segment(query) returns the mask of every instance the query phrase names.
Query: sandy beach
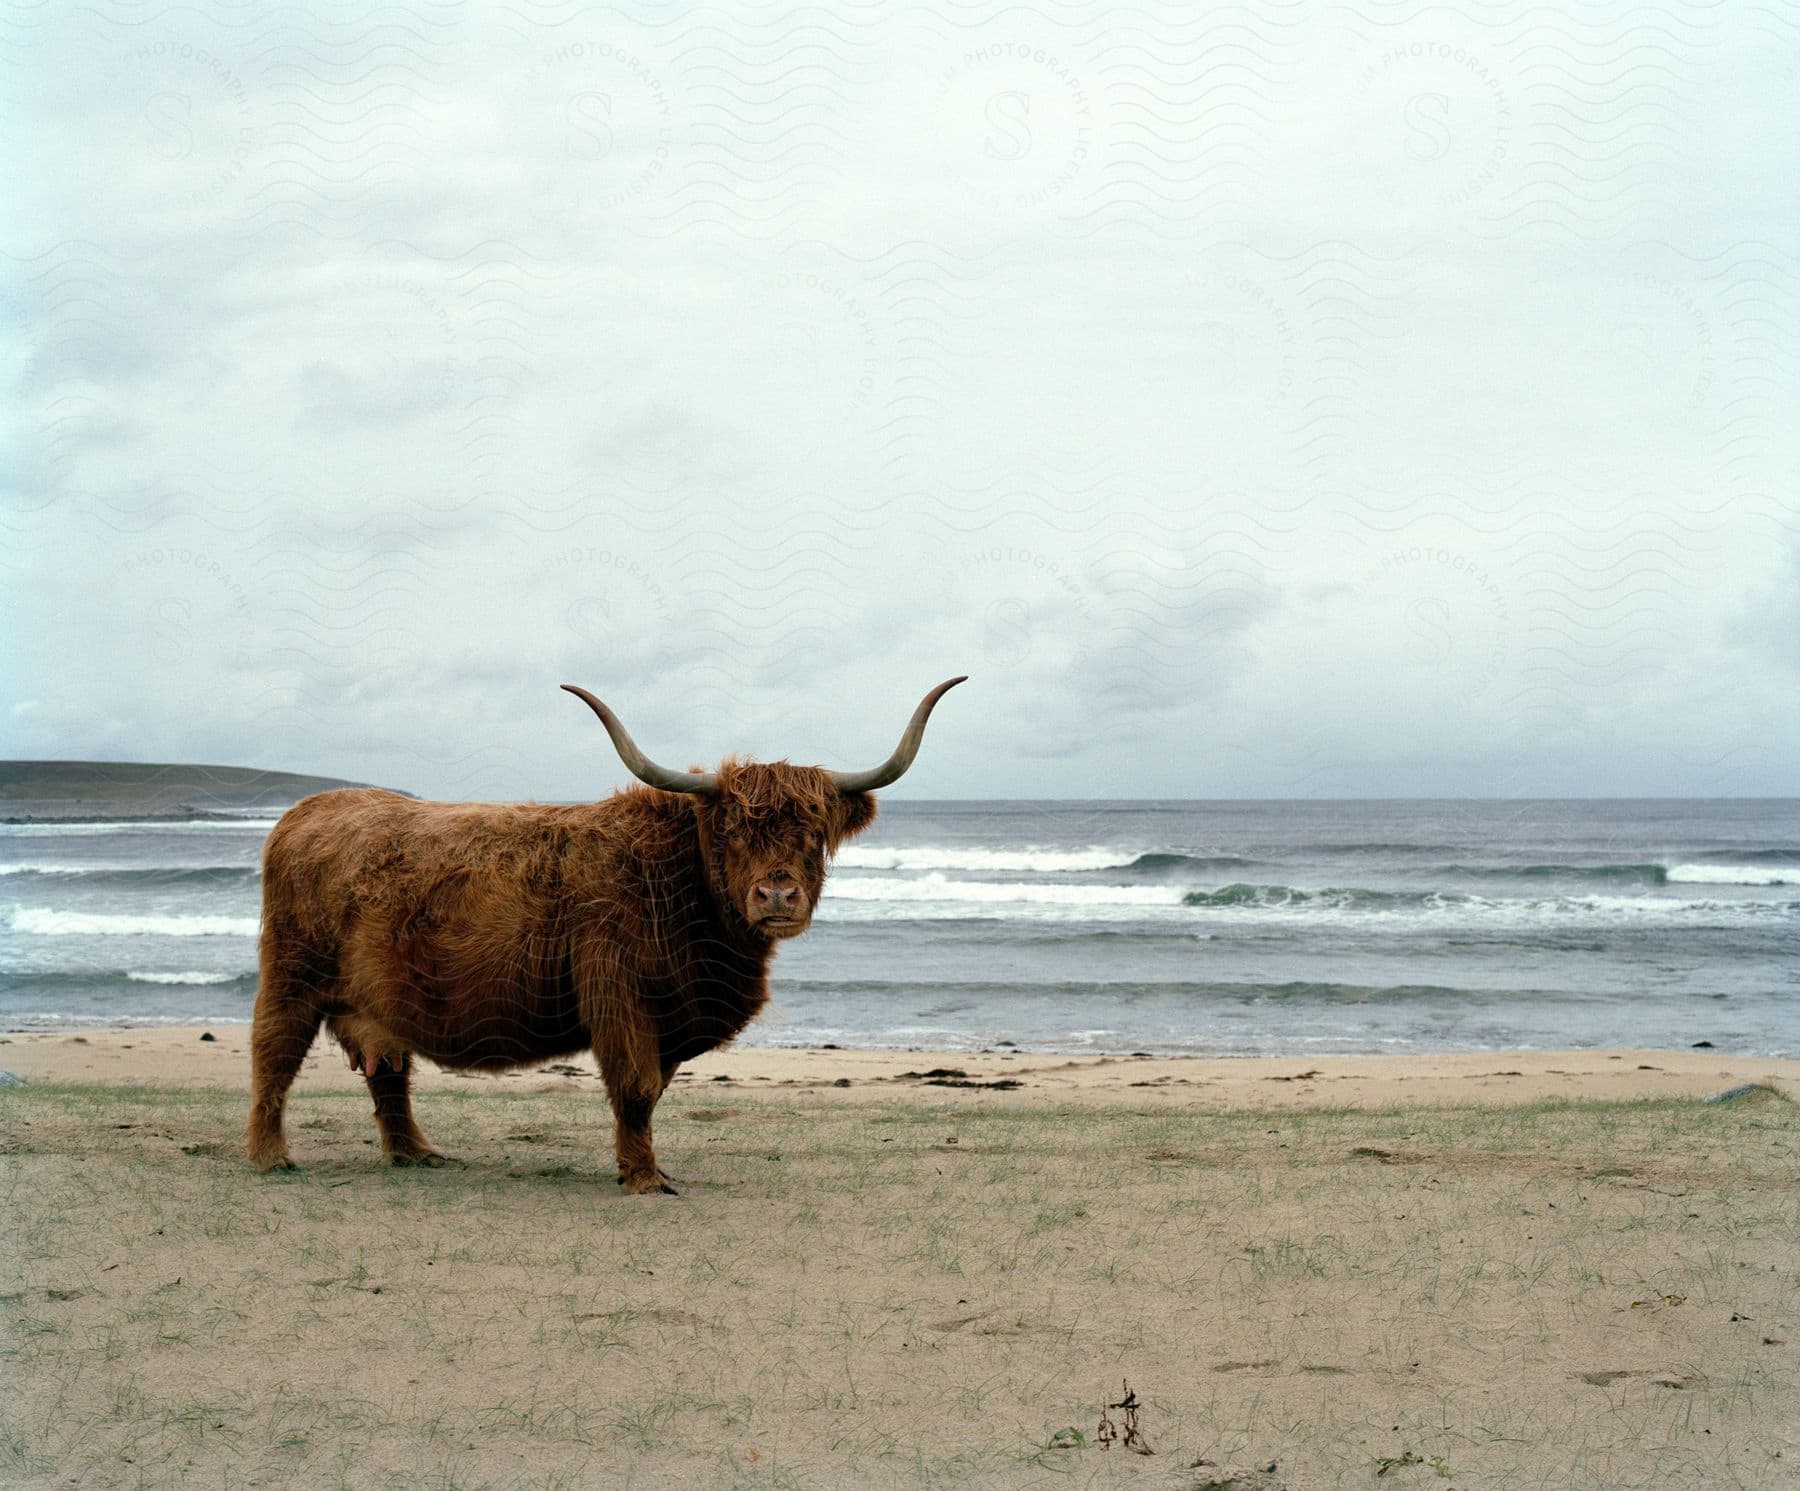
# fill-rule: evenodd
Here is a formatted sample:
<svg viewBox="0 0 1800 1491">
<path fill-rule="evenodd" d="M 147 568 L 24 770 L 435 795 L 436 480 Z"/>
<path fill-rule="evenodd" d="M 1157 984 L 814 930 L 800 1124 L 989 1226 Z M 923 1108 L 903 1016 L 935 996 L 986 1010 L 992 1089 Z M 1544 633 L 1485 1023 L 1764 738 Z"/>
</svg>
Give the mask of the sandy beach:
<svg viewBox="0 0 1800 1491">
<path fill-rule="evenodd" d="M 408 1171 L 381 1163 L 360 1082 L 322 1045 L 297 1083 L 288 1120 L 298 1171 L 259 1177 L 243 1163 L 244 1026 L 213 1028 L 7 1034 L 0 1049 L 0 1160 L 6 1223 L 0 1482 L 37 1486 L 729 1486 L 1580 1487 L 1792 1485 L 1800 1465 L 1796 1284 L 1800 1269 L 1800 1063 L 1696 1051 L 1194 1061 L 744 1049 L 713 1054 L 686 1070 L 657 1113 L 659 1150 L 683 1195 L 626 1199 L 612 1183 L 604 1096 L 586 1061 L 486 1079 L 421 1073 L 420 1122 L 456 1164 Z M 1102 1444 L 1101 1414 L 1130 1381 L 1144 1454 Z"/>
<path fill-rule="evenodd" d="M 1428 1104 L 1474 1105 L 1702 1098 L 1744 1083 L 1759 1083 L 1800 1102 L 1800 1060 L 1733 1056 L 1713 1051 L 1586 1050 L 1292 1058 L 1076 1056 L 997 1050 L 981 1053 L 741 1047 L 715 1051 L 681 1069 L 675 1092 L 710 1084 L 741 1086 L 746 1094 L 786 1091 L 839 1102 L 942 1100 L 958 1090 L 983 1092 L 982 1106 L 1062 1103 L 1211 1109 L 1368 1108 Z M 0 1067 L 35 1082 L 222 1086 L 247 1091 L 247 1024 L 220 1024 L 213 1027 L 17 1032 L 0 1036 Z M 421 1062 L 414 1086 L 421 1093 L 502 1083 L 532 1093 L 592 1092 L 605 1099 L 591 1054 L 543 1067 L 487 1076 L 445 1071 Z M 295 1090 L 363 1091 L 364 1083 L 343 1061 L 336 1046 L 321 1036 L 308 1058 Z"/>
</svg>

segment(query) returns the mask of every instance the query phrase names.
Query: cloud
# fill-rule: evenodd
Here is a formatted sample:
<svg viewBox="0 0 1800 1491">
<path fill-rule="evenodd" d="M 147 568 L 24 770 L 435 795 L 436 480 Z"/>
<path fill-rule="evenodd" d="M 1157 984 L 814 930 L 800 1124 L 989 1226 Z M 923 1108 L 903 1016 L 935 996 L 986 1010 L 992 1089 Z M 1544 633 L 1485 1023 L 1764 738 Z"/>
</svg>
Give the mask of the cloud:
<svg viewBox="0 0 1800 1491">
<path fill-rule="evenodd" d="M 0 310 L 23 344 L 5 365 L 16 425 L 7 443 L 5 748 L 15 754 L 187 756 L 343 774 L 442 795 L 585 796 L 617 772 L 556 684 L 593 687 L 672 759 L 878 757 L 923 689 L 959 671 L 975 677 L 947 701 L 906 790 L 923 795 L 1791 791 L 1800 735 L 1791 706 L 1799 585 L 1791 529 L 1796 267 L 1762 171 L 1781 157 L 1782 79 L 1754 17 L 1685 17 L 1651 33 L 1542 12 L 1506 25 L 1446 14 L 1372 27 L 1351 14 L 1074 21 L 931 10 L 789 18 L 731 5 L 693 14 L 419 14 L 401 36 L 372 21 L 189 9 L 137 26 L 91 11 L 46 18 L 14 50 L 10 114 L 21 157 Z"/>
</svg>

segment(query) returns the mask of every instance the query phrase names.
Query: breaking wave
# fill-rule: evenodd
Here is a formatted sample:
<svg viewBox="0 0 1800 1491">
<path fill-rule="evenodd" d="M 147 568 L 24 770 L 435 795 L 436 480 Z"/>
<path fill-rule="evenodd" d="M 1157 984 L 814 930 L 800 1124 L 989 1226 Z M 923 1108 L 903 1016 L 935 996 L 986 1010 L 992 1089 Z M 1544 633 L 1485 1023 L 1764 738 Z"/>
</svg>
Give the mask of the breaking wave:
<svg viewBox="0 0 1800 1491">
<path fill-rule="evenodd" d="M 223 972 L 184 971 L 180 972 L 138 971 L 126 971 L 126 981 L 150 984 L 178 986 L 203 986 L 229 984 L 251 979 L 256 976 Z"/>
<path fill-rule="evenodd" d="M 1136 886 L 965 881 L 950 879 L 936 871 L 916 879 L 903 880 L 845 877 L 826 882 L 825 900 L 863 901 L 994 903 L 1078 906 L 1179 906 L 1184 893 L 1179 886 L 1140 885 Z"/>
<path fill-rule="evenodd" d="M 1034 996 L 1115 1000 L 1178 998 L 1217 1002 L 1316 1001 L 1357 1004 L 1424 999 L 1461 1002 L 1480 997 L 1481 992 L 1434 984 L 1372 985 L 1309 981 L 1280 981 L 1161 980 L 1065 981 L 1036 979 L 1027 986 Z M 955 997 L 975 1000 L 1016 995 L 1022 986 L 1016 982 L 997 980 L 966 980 L 947 987 L 943 982 L 788 978 L 781 981 L 784 991 L 818 991 L 828 995 L 942 998 L 952 986 Z M 1538 991 L 1525 990 L 1524 997 L 1534 997 Z"/>
<path fill-rule="evenodd" d="M 1443 891 L 1398 891 L 1346 888 L 1304 890 L 1286 886 L 1238 884 L 1211 891 L 1188 892 L 1182 904 L 1199 908 L 1417 914 L 1420 919 L 1442 916 L 1527 926 L 1591 919 L 1619 923 L 1677 923 L 1696 918 L 1730 922 L 1792 917 L 1800 903 L 1677 898 L 1657 895 L 1599 894 L 1528 897 L 1490 897 Z"/>
<path fill-rule="evenodd" d="M 1114 869 L 1153 877 L 1183 872 L 1216 872 L 1248 867 L 1255 862 L 1235 856 L 1195 856 L 1172 852 L 1146 852 L 1097 846 L 1079 849 L 1025 848 L 992 850 L 969 846 L 845 847 L 839 851 L 834 864 L 845 869 L 927 872 L 1063 874 Z"/>
<path fill-rule="evenodd" d="M 900 919 L 943 916 L 950 907 L 966 917 L 1039 911 L 1062 916 L 1088 914 L 1111 920 L 1131 911 L 1160 918 L 1187 910 L 1205 917 L 1235 914 L 1288 920 L 1339 917 L 1443 926 L 1452 920 L 1530 926 L 1589 921 L 1633 924 L 1693 921 L 1740 923 L 1792 917 L 1800 903 L 1677 897 L 1647 887 L 1644 893 L 1489 896 L 1437 889 L 1311 888 L 1243 881 L 1205 889 L 1175 884 L 1088 884 L 1053 881 L 980 881 L 957 879 L 936 872 L 907 879 L 848 877 L 827 884 L 825 898 L 861 921 L 885 912 Z"/>
<path fill-rule="evenodd" d="M 1197 856 L 1175 853 L 1152 853 L 1139 854 L 1126 868 L 1138 874 L 1163 876 L 1186 872 L 1227 872 L 1249 868 L 1259 862 L 1236 856 Z"/>
<path fill-rule="evenodd" d="M 261 877 L 257 866 L 226 865 L 204 866 L 142 866 L 108 865 L 90 866 L 49 863 L 0 864 L 0 876 L 41 878 L 65 884 L 73 880 L 91 885 L 154 886 L 252 883 Z"/>
<path fill-rule="evenodd" d="M 62 822 L 43 820 L 0 824 L 0 838 L 20 839 L 107 836 L 124 833 L 185 834 L 217 834 L 221 832 L 242 831 L 266 834 L 275 827 L 278 819 L 221 817 L 214 819 L 146 820 L 95 820 Z"/>
<path fill-rule="evenodd" d="M 6 912 L 8 930 L 15 933 L 44 936 L 76 935 L 197 936 L 228 936 L 255 937 L 259 929 L 259 918 L 221 915 L 164 915 L 92 913 L 12 906 Z"/>
<path fill-rule="evenodd" d="M 1692 863 L 1669 865 L 1655 862 L 1593 865 L 1538 864 L 1518 866 L 1472 866 L 1456 864 L 1434 867 L 1429 873 L 1450 877 L 1507 879 L 1512 878 L 1661 886 L 1667 884 L 1708 884 L 1759 886 L 1800 884 L 1800 866 L 1779 860 L 1767 863 L 1737 864 L 1710 864 Z M 1758 860 L 1761 856 L 1747 853 L 1746 860 Z"/>
<path fill-rule="evenodd" d="M 1674 883 L 1757 886 L 1800 885 L 1800 866 L 1707 864 L 1682 864 L 1667 869 L 1667 881 Z"/>
<path fill-rule="evenodd" d="M 1648 863 L 1586 865 L 1571 865 L 1548 863 L 1513 866 L 1453 864 L 1433 867 L 1425 872 L 1447 877 L 1507 879 L 1556 880 L 1626 884 L 1660 885 L 1666 883 L 1669 873 L 1665 865 Z"/>
<path fill-rule="evenodd" d="M 172 988 L 219 988 L 234 986 L 253 992 L 260 976 L 253 970 L 173 971 L 101 968 L 89 970 L 48 969 L 22 969 L 0 970 L 0 993 L 12 993 L 24 989 L 40 991 L 80 991 L 109 990 L 122 983 Z"/>
<path fill-rule="evenodd" d="M 846 846 L 835 857 L 835 864 L 842 868 L 903 871 L 938 871 L 1044 873 L 1120 868 L 1133 863 L 1134 853 L 1095 846 L 1084 849 L 1025 848 L 992 850 L 969 846 L 866 847 Z"/>
</svg>

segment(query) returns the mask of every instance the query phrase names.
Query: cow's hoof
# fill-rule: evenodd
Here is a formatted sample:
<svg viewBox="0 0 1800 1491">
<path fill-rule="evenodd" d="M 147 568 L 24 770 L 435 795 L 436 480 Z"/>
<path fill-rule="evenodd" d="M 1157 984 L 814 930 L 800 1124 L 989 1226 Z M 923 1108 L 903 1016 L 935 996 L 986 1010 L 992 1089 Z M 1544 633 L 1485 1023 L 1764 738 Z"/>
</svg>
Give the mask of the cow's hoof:
<svg viewBox="0 0 1800 1491">
<path fill-rule="evenodd" d="M 619 1176 L 620 1183 L 627 1194 L 634 1195 L 661 1194 L 676 1195 L 680 1193 L 658 1172 L 645 1172 L 629 1176 Z"/>
<path fill-rule="evenodd" d="M 395 1152 L 390 1155 L 391 1162 L 396 1166 L 405 1167 L 442 1168 L 448 1161 L 448 1157 L 433 1149 L 419 1152 Z"/>
<path fill-rule="evenodd" d="M 284 1152 L 269 1156 L 251 1155 L 251 1162 L 258 1171 L 264 1173 L 295 1170 L 297 1166 Z"/>
</svg>

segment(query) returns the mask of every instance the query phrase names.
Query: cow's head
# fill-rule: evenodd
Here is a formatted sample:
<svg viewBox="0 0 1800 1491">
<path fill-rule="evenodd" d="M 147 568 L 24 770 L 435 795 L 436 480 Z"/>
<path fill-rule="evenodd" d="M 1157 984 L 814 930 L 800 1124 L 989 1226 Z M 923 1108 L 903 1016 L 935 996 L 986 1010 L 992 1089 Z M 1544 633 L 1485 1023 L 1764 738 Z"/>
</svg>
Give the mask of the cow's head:
<svg viewBox="0 0 1800 1491">
<path fill-rule="evenodd" d="M 866 829 L 877 813 L 873 791 L 900 778 L 915 758 L 929 717 L 940 696 L 965 679 L 959 676 L 936 687 L 920 703 L 892 756 L 880 766 L 863 772 L 840 772 L 779 762 L 766 764 L 727 759 L 716 772 L 677 772 L 659 765 L 643 754 L 604 702 L 575 685 L 562 686 L 588 704 L 600 718 L 629 770 L 646 784 L 667 791 L 694 795 L 700 846 L 714 894 L 729 918 L 755 937 L 771 940 L 794 936 L 807 928 L 823 887 L 827 861 L 843 841 Z"/>
</svg>

